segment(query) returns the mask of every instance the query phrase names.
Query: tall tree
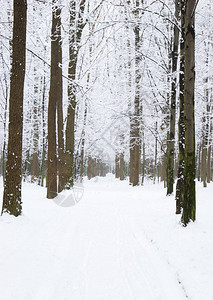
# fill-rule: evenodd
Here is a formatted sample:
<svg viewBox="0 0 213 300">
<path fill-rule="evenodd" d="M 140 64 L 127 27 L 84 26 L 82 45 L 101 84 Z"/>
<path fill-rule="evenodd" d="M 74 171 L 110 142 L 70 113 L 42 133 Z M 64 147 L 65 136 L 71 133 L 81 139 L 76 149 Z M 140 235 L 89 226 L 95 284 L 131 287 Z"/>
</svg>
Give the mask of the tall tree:
<svg viewBox="0 0 213 300">
<path fill-rule="evenodd" d="M 44 186 L 45 173 L 46 169 L 46 146 L 47 142 L 46 137 L 46 132 L 45 128 L 46 126 L 45 109 L 45 104 L 46 86 L 46 74 L 44 73 L 42 82 L 43 82 L 42 100 L 42 109 L 41 107 L 42 113 L 41 111 L 42 119 L 42 152 L 41 165 L 40 176 L 41 174 L 40 182 L 41 186 Z"/>
<path fill-rule="evenodd" d="M 196 215 L 196 206 L 195 183 L 195 132 L 194 109 L 194 95 L 195 73 L 195 7 L 196 5 L 194 1 L 189 0 L 185 0 L 185 37 L 184 54 L 185 58 L 184 73 L 185 78 L 184 83 L 184 114 L 185 136 L 185 150 L 184 185 L 184 191 L 183 206 L 182 221 L 185 226 L 191 221 L 195 221 Z"/>
<path fill-rule="evenodd" d="M 68 189 L 73 186 L 73 177 L 74 173 L 73 171 L 74 159 L 75 129 L 76 101 L 76 81 L 75 83 L 76 77 L 77 67 L 78 55 L 80 44 L 82 34 L 85 23 L 83 17 L 85 9 L 86 0 L 81 0 L 78 9 L 76 1 L 70 1 L 70 21 L 69 44 L 69 57 L 68 76 L 69 80 L 68 85 L 68 101 L 69 101 L 67 114 L 66 135 L 66 177 L 65 182 Z"/>
<path fill-rule="evenodd" d="M 60 44 L 61 40 L 60 31 L 61 22 L 60 21 L 60 17 L 61 9 L 55 4 L 56 0 L 53 0 L 52 15 L 52 28 L 51 35 L 52 33 L 51 42 L 51 63 L 50 86 L 49 94 L 48 115 L 48 151 L 47 174 L 47 198 L 51 199 L 57 196 L 57 164 L 56 141 L 56 114 L 57 104 L 61 96 L 61 69 L 59 64 L 61 56 L 61 49 Z"/>
<path fill-rule="evenodd" d="M 184 51 L 185 29 L 185 0 L 181 0 L 181 4 L 180 8 L 181 14 L 181 28 L 180 51 L 180 61 L 179 84 L 179 109 L 178 132 L 178 169 L 176 189 L 176 193 L 175 197 L 176 201 L 176 214 L 181 214 L 181 209 L 183 204 L 184 190 L 184 152 L 185 135 L 184 126 Z"/>
<path fill-rule="evenodd" d="M 32 159 L 31 178 L 31 182 L 33 182 L 37 180 L 39 175 L 39 170 L 38 151 L 38 146 L 39 140 L 38 142 L 39 136 L 39 123 L 38 104 L 39 89 L 38 87 L 39 79 L 37 75 L 36 74 L 37 70 L 35 66 L 34 69 L 34 90 L 33 113 L 33 148 Z"/>
<path fill-rule="evenodd" d="M 7 212 L 15 216 L 19 216 L 22 212 L 21 192 L 22 172 L 22 143 L 23 121 L 23 93 L 24 89 L 25 67 L 26 36 L 27 5 L 27 0 L 14 0 L 13 4 L 14 10 L 13 35 L 12 46 L 12 65 L 10 81 L 9 115 L 9 126 L 8 149 L 6 168 L 6 172 L 4 188 L 3 203 L 3 212 Z"/>
<path fill-rule="evenodd" d="M 175 0 L 175 19 L 177 23 L 174 27 L 173 48 L 171 57 L 172 61 L 172 78 L 171 93 L 170 114 L 170 128 L 168 136 L 167 151 L 167 195 L 173 194 L 174 174 L 174 156 L 175 148 L 174 150 L 175 142 L 175 130 L 176 108 L 176 101 L 177 79 L 177 65 L 178 57 L 179 35 L 179 31 L 178 24 L 180 12 L 180 0 Z"/>
<path fill-rule="evenodd" d="M 58 49 L 57 53 L 58 55 L 58 63 L 57 84 L 58 93 L 57 106 L 57 115 L 58 135 L 58 192 L 60 192 L 64 189 L 65 183 L 65 163 L 64 142 L 64 138 L 63 117 L 63 95 L 62 68 L 62 51 L 61 30 L 61 12 L 59 8 L 58 21 L 58 26 L 57 33 L 58 45 L 57 43 Z"/>
<path fill-rule="evenodd" d="M 140 30 L 139 20 L 140 2 L 139 0 L 136 0 L 134 12 L 135 18 L 134 34 L 135 48 L 135 88 L 134 111 L 134 115 L 131 120 L 130 127 L 130 183 L 134 186 L 138 185 L 139 183 L 140 158 L 140 144 L 141 140 L 140 135 L 140 82 L 141 75 L 140 64 L 141 59 L 140 50 L 141 41 Z"/>
</svg>

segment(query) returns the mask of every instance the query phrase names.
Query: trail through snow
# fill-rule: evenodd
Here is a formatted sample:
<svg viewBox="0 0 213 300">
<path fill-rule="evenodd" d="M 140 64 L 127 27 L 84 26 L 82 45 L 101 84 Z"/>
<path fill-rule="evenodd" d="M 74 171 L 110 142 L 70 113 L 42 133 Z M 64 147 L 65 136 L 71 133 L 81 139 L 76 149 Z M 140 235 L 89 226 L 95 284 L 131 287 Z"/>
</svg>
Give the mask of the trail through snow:
<svg viewBox="0 0 213 300">
<path fill-rule="evenodd" d="M 84 186 L 85 190 L 83 198 L 76 206 L 65 208 L 58 206 L 50 200 L 45 199 L 45 189 L 29 184 L 24 184 L 23 207 L 23 216 L 19 218 L 8 216 L 3 216 L 0 221 L 1 246 L 0 259 L 0 276 L 1 300 L 91 300 L 131 300 L 135 299 L 154 300 L 213 299 L 212 288 L 209 284 L 213 278 L 211 268 L 212 260 L 205 270 L 196 261 L 196 255 L 200 256 L 205 253 L 202 247 L 195 253 L 189 256 L 188 250 L 193 250 L 193 242 L 187 245 L 186 239 L 193 236 L 194 229 L 181 228 L 174 213 L 174 199 L 164 197 L 165 191 L 160 184 L 133 188 L 129 186 L 127 182 L 119 182 L 110 175 L 105 178 L 100 178 L 85 182 Z M 186 243 L 186 253 L 182 250 L 181 243 Z M 208 246 L 208 251 L 212 251 L 212 241 Z M 203 275 L 198 276 L 201 270 Z M 201 232 L 197 230 L 198 237 Z M 199 279 L 204 276 L 203 281 Z"/>
</svg>

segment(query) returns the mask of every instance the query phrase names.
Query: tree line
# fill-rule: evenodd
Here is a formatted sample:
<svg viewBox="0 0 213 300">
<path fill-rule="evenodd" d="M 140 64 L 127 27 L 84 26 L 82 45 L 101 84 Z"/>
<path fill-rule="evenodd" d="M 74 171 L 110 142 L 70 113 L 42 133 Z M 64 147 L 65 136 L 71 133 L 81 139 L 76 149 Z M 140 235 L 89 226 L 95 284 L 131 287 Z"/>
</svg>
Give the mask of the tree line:
<svg viewBox="0 0 213 300">
<path fill-rule="evenodd" d="M 202 180 L 205 188 L 212 178 L 212 104 L 212 75 L 210 69 L 212 44 L 211 39 L 211 1 L 201 7 L 197 22 L 198 1 L 182 0 L 149 1 L 133 0 L 117 1 L 113 4 L 100 0 L 88 1 L 84 0 L 70 1 L 64 5 L 63 1 L 56 0 L 34 3 L 28 0 L 28 10 L 26 0 L 14 0 L 12 9 L 8 0 L 4 15 L 7 20 L 1 39 L 5 49 L 1 45 L 2 70 L 2 102 L 4 106 L 3 123 L 4 129 L 1 165 L 4 182 L 3 211 L 17 216 L 22 213 L 21 189 L 22 179 L 47 186 L 47 198 L 52 199 L 65 189 L 71 189 L 76 181 L 87 175 L 89 179 L 96 176 L 104 176 L 109 172 L 114 172 L 116 177 L 123 181 L 126 177 L 133 187 L 144 183 L 145 177 L 151 178 L 153 182 L 164 181 L 168 196 L 175 192 L 176 206 L 176 213 L 181 215 L 181 221 L 184 226 L 196 219 L 196 208 L 195 179 Z M 203 45 L 204 53 L 196 55 L 197 60 L 201 65 L 201 70 L 197 70 L 195 58 L 197 40 Z M 196 26 L 204 37 L 201 41 L 195 30 Z M 197 109 L 201 108 L 198 116 L 195 105 Z M 200 17 L 205 14 L 205 21 Z"/>
</svg>

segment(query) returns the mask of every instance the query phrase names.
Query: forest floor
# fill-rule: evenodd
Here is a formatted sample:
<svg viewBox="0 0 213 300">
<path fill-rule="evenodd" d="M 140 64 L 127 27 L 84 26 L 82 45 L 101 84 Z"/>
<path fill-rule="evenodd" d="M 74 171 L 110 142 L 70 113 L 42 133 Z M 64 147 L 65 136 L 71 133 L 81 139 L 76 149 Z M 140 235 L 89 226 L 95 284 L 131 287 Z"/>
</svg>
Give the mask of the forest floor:
<svg viewBox="0 0 213 300">
<path fill-rule="evenodd" d="M 65 207 L 45 198 L 47 189 L 28 183 L 23 183 L 23 216 L 17 218 L 6 215 L 0 218 L 0 288 L 1 300 L 124 300 L 180 300 L 184 299 L 203 300 L 213 300 L 213 183 L 205 190 L 199 182 L 197 186 L 197 221 L 184 228 L 179 224 L 180 216 L 175 215 L 175 205 L 174 196 L 166 197 L 162 183 L 154 184 L 147 182 L 143 186 L 133 188 L 129 186 L 127 181 L 121 182 L 109 175 L 105 178 L 95 178 L 90 181 L 85 180 L 83 186 L 83 196 L 77 204 Z M 65 191 L 66 197 L 71 192 Z"/>
</svg>

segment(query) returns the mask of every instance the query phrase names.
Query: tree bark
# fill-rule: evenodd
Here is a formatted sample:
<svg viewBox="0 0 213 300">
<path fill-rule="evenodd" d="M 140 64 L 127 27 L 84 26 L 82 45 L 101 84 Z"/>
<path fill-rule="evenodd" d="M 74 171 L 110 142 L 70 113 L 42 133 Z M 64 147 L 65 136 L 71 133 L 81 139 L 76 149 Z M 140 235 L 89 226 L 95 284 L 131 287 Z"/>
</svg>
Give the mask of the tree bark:
<svg viewBox="0 0 213 300">
<path fill-rule="evenodd" d="M 194 9 L 195 5 L 194 1 L 186 0 L 185 21 L 185 44 L 184 49 L 185 59 L 184 76 L 185 74 L 184 87 L 184 113 L 185 135 L 185 157 L 184 180 L 184 194 L 183 203 L 182 222 L 185 226 L 191 221 L 195 221 L 196 217 L 196 206 L 195 183 L 195 133 L 194 110 L 194 95 L 195 73 L 195 26 Z"/>
<path fill-rule="evenodd" d="M 153 183 L 154 185 L 156 181 L 157 171 L 157 155 L 158 151 L 157 146 L 157 131 L 158 125 L 156 121 L 155 126 L 155 148 L 154 161 L 153 176 Z"/>
<path fill-rule="evenodd" d="M 85 99 L 84 117 L 82 133 L 81 149 L 81 153 L 80 156 L 81 154 L 80 169 L 80 180 L 82 183 L 84 172 L 84 158 L 85 142 L 85 130 L 87 118 L 87 103 Z"/>
<path fill-rule="evenodd" d="M 43 85 L 42 102 L 42 154 L 41 169 L 40 173 L 41 177 L 40 183 L 41 181 L 41 186 L 44 186 L 44 182 L 46 170 L 46 140 L 45 123 L 46 120 L 45 115 L 45 105 L 46 87 L 46 76 L 44 72 L 43 79 Z"/>
<path fill-rule="evenodd" d="M 141 142 L 140 135 L 140 80 L 141 76 L 140 71 L 141 73 L 140 66 L 140 28 L 139 24 L 136 23 L 134 27 L 135 50 L 135 88 L 134 111 L 134 115 L 131 119 L 131 123 L 130 124 L 131 128 L 130 133 L 131 134 L 130 141 L 130 183 L 134 186 L 138 185 L 139 183 L 140 156 L 140 140 Z M 134 15 L 135 13 L 135 17 L 139 22 L 139 8 L 140 4 L 139 0 L 136 0 L 136 5 Z"/>
<path fill-rule="evenodd" d="M 198 155 L 197 153 L 198 158 L 197 159 L 198 163 L 196 164 L 198 164 L 197 169 L 197 178 L 199 182 L 201 179 L 201 147 L 200 143 L 198 143 L 197 147 L 197 151 Z"/>
<path fill-rule="evenodd" d="M 57 52 L 58 62 L 57 83 L 58 94 L 57 105 L 57 114 L 58 136 L 58 192 L 60 192 L 64 189 L 65 185 L 65 160 L 64 145 L 64 141 L 63 120 L 63 92 L 62 71 L 62 52 L 61 31 L 61 11 L 60 8 L 58 14 L 57 19 L 58 23 L 57 24 L 58 28 L 57 29 L 57 37 L 58 41 L 57 45 L 58 49 Z"/>
<path fill-rule="evenodd" d="M 8 149 L 6 168 L 6 173 L 4 186 L 3 205 L 2 213 L 7 212 L 15 216 L 21 215 L 22 211 L 21 193 L 22 171 L 22 144 L 23 122 L 23 95 L 24 89 L 25 67 L 26 36 L 27 5 L 27 1 L 21 0 L 14 0 L 13 4 L 14 8 L 13 36 L 12 53 L 12 66 L 10 80 L 9 118 L 9 126 Z"/>
<path fill-rule="evenodd" d="M 52 14 L 52 29 L 51 52 L 51 63 L 50 86 L 49 96 L 48 113 L 48 151 L 47 174 L 47 198 L 51 199 L 57 196 L 57 164 L 56 141 L 56 115 L 57 103 L 60 98 L 60 85 L 61 87 L 60 74 L 61 70 L 59 65 L 60 57 L 60 40 L 59 35 L 60 37 L 59 31 L 60 25 L 60 14 L 61 10 L 56 6 L 54 6 Z M 55 0 L 53 2 L 55 5 Z"/>
<path fill-rule="evenodd" d="M 144 131 L 143 133 L 143 143 L 142 147 L 143 151 L 142 162 L 142 172 L 141 185 L 145 184 L 144 183 L 145 177 L 145 146 Z"/>
<path fill-rule="evenodd" d="M 167 155 L 167 195 L 169 195 L 173 193 L 174 176 L 174 157 L 175 135 L 175 130 L 176 108 L 176 104 L 177 74 L 176 76 L 177 68 L 178 53 L 179 39 L 179 30 L 177 26 L 174 26 L 174 38 L 173 42 L 172 61 L 172 72 L 173 74 L 171 90 L 171 96 L 170 117 L 170 129 L 168 137 L 168 141 L 167 146 L 168 144 Z M 180 12 L 180 0 L 175 0 L 175 17 L 177 21 L 179 20 Z"/>
<path fill-rule="evenodd" d="M 184 189 L 184 158 L 185 154 L 184 147 L 185 141 L 184 118 L 184 51 L 185 29 L 185 0 L 181 0 L 181 29 L 180 52 L 180 63 L 179 86 L 180 89 L 179 94 L 179 110 L 178 133 L 178 170 L 176 190 L 175 201 L 176 199 L 176 214 L 181 214 L 181 210 L 183 205 Z"/>
<path fill-rule="evenodd" d="M 202 175 L 203 173 L 202 179 L 203 183 L 203 187 L 207 187 L 207 149 L 205 144 L 203 144 L 202 151 Z"/>
<path fill-rule="evenodd" d="M 38 153 L 38 143 L 39 133 L 38 114 L 38 81 L 37 70 L 38 69 L 34 68 L 34 94 L 33 113 L 33 148 L 32 161 L 31 178 L 31 182 L 35 182 L 38 178 L 39 174 L 39 170 Z"/>
<path fill-rule="evenodd" d="M 125 165 L 124 158 L 124 153 L 121 153 L 120 156 L 120 180 L 124 180 L 124 163 Z"/>
<path fill-rule="evenodd" d="M 75 126 L 76 104 L 76 87 L 75 83 L 77 66 L 78 52 L 82 34 L 85 24 L 83 20 L 83 16 L 85 8 L 86 0 L 82 0 L 80 3 L 79 11 L 78 15 L 77 12 L 76 1 L 71 1 L 70 8 L 70 22 L 69 45 L 69 59 L 68 76 L 69 80 L 68 87 L 68 100 L 69 102 L 67 114 L 66 135 L 66 177 L 65 181 L 67 190 L 73 186 L 74 176 L 74 161 L 75 139 L 74 135 L 75 131 Z"/>
<path fill-rule="evenodd" d="M 115 178 L 119 178 L 120 176 L 120 156 L 121 155 L 117 154 L 115 156 Z"/>
</svg>

